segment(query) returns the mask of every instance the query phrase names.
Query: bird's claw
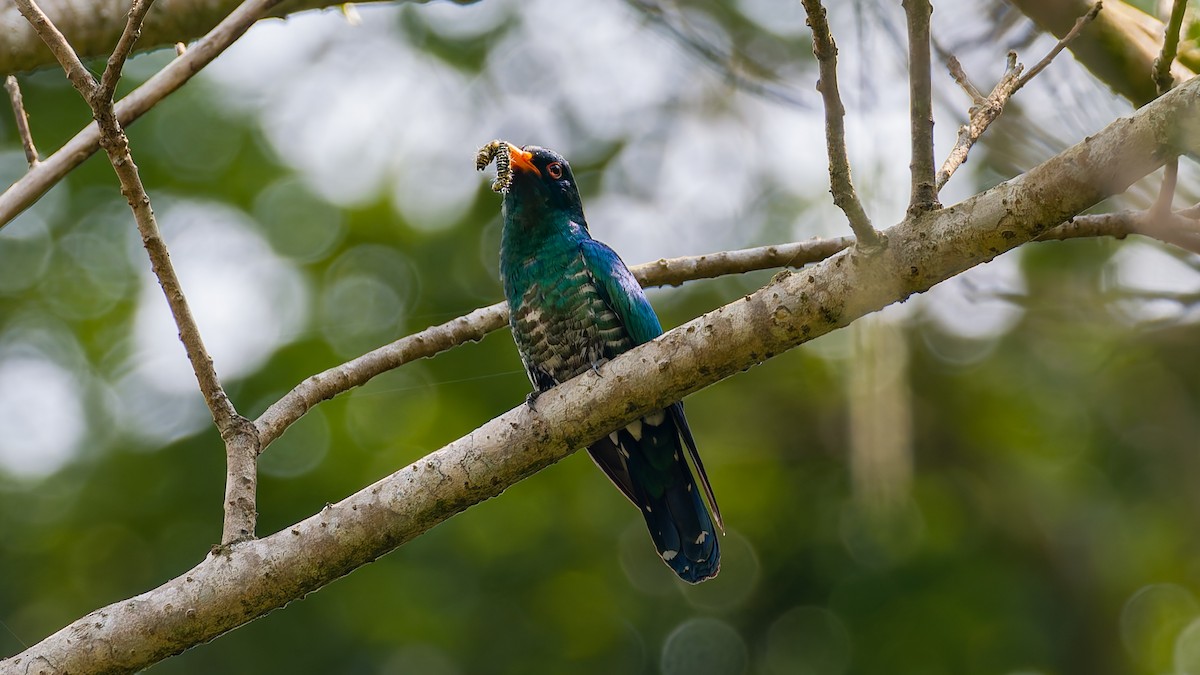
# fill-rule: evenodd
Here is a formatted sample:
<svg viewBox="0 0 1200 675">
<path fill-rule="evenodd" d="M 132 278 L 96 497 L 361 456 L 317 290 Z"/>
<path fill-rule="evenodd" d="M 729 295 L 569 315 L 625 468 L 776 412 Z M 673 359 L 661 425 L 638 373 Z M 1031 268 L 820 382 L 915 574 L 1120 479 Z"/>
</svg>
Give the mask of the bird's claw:
<svg viewBox="0 0 1200 675">
<path fill-rule="evenodd" d="M 541 392 L 535 390 L 528 393 L 525 399 L 525 404 L 531 411 L 536 412 L 536 408 L 535 404 Z"/>
</svg>

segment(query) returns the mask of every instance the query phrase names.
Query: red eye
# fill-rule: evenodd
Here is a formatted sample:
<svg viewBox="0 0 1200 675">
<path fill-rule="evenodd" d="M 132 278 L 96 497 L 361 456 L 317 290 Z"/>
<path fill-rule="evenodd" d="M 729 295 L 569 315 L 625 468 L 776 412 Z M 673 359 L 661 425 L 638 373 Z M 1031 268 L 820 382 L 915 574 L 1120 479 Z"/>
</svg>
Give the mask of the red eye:
<svg viewBox="0 0 1200 675">
<path fill-rule="evenodd" d="M 553 162 L 546 167 L 547 172 L 550 177 L 555 180 L 561 179 L 563 175 L 563 165 L 559 162 Z"/>
</svg>

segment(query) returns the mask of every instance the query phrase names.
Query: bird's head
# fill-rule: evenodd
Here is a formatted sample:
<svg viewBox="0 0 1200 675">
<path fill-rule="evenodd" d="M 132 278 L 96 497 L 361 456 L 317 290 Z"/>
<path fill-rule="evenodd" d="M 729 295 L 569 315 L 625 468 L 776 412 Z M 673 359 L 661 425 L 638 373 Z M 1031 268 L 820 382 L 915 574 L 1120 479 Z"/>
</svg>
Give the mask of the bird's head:
<svg viewBox="0 0 1200 675">
<path fill-rule="evenodd" d="M 583 221 L 582 206 L 577 187 L 570 166 L 564 157 L 552 150 L 529 144 L 520 148 L 508 143 L 509 165 L 512 180 L 505 198 L 505 208 L 514 214 L 520 213 L 526 217 L 540 217 L 548 213 L 566 213 L 581 225 Z"/>
</svg>

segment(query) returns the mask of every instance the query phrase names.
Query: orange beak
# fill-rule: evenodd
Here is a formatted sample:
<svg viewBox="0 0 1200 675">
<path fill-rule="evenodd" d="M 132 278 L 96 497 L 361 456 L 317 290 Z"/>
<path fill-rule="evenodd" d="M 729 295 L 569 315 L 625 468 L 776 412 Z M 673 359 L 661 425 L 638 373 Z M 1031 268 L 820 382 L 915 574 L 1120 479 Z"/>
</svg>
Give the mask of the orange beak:
<svg viewBox="0 0 1200 675">
<path fill-rule="evenodd" d="M 507 144 L 509 152 L 509 157 L 510 167 L 523 171 L 531 172 L 540 177 L 541 173 L 533 163 L 533 154 L 511 144 Z"/>
</svg>

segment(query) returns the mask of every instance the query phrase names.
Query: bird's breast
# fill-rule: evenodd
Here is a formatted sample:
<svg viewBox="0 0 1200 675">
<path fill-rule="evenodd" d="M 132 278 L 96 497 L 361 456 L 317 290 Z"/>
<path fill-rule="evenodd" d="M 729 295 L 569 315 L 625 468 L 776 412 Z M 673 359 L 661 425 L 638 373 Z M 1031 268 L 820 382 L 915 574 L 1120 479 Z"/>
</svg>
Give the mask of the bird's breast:
<svg viewBox="0 0 1200 675">
<path fill-rule="evenodd" d="M 510 297 L 511 325 L 516 343 L 525 360 L 546 372 L 557 382 L 565 381 L 633 346 L 619 319 L 608 305 L 582 260 L 577 259 L 558 267 L 529 266 L 541 270 L 531 279 L 515 303 Z"/>
</svg>

